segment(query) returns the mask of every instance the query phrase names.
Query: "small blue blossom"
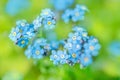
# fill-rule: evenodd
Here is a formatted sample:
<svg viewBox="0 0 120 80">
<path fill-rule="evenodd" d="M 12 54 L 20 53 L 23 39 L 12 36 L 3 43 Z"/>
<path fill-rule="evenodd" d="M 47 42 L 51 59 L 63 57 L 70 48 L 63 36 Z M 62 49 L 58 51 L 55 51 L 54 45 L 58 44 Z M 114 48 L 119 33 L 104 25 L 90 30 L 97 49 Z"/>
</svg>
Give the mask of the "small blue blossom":
<svg viewBox="0 0 120 80">
<path fill-rule="evenodd" d="M 42 26 L 42 20 L 43 18 L 39 16 L 33 21 L 34 29 L 36 30 L 40 27 Z"/>
<path fill-rule="evenodd" d="M 109 53 L 110 53 L 115 56 L 120 56 L 120 41 L 114 41 L 110 43 L 108 47 L 108 49 Z"/>
<path fill-rule="evenodd" d="M 98 51 L 99 51 L 101 47 L 100 44 L 99 44 L 97 39 L 93 37 L 91 37 L 87 40 L 89 41 L 84 44 L 85 53 L 89 53 L 93 56 L 97 56 L 98 55 Z"/>
<path fill-rule="evenodd" d="M 56 51 L 53 50 L 51 53 L 53 54 L 50 56 L 50 60 L 53 61 L 53 64 L 58 65 L 59 63 L 60 58 Z"/>
<path fill-rule="evenodd" d="M 8 14 L 13 16 L 17 14 L 22 11 L 24 11 L 24 10 L 29 8 L 30 4 L 30 1 L 28 0 L 8 0 L 7 4 L 6 5 L 6 11 Z"/>
<path fill-rule="evenodd" d="M 81 54 L 80 59 L 80 61 L 81 65 L 85 67 L 91 64 L 92 62 L 92 56 L 89 54 Z"/>
<path fill-rule="evenodd" d="M 59 41 L 51 41 L 50 44 L 51 50 L 55 50 L 59 48 Z"/>
<path fill-rule="evenodd" d="M 72 21 L 77 22 L 75 21 L 83 20 L 84 19 L 85 11 L 86 11 L 85 7 L 80 5 L 76 5 L 76 7 L 73 11 L 72 16 Z"/>
<path fill-rule="evenodd" d="M 43 26 L 45 27 L 43 28 L 47 30 L 55 28 L 56 20 L 56 18 L 54 12 L 53 12 L 49 9 L 44 9 L 43 11 L 42 9 L 41 15 L 40 13 L 40 17 L 39 15 L 33 22 L 34 28 L 36 30 L 42 26 Z"/>
<path fill-rule="evenodd" d="M 20 32 L 19 28 L 13 28 L 9 36 L 9 37 L 12 41 L 17 42 L 17 38 L 18 40 L 20 38 L 22 34 Z"/>
<path fill-rule="evenodd" d="M 69 7 L 74 3 L 74 0 L 50 0 L 56 10 L 64 10 Z"/>
<path fill-rule="evenodd" d="M 56 20 L 51 17 L 46 17 L 43 21 L 44 28 L 48 30 L 49 29 L 51 29 L 55 28 L 56 21 L 54 21 Z"/>
<path fill-rule="evenodd" d="M 40 15 L 40 16 L 44 18 L 49 17 L 54 17 L 56 15 L 50 10 L 52 9 L 43 9 Z"/>
<path fill-rule="evenodd" d="M 22 38 L 18 39 L 18 40 L 16 44 L 21 47 L 23 48 L 24 46 L 25 48 L 26 44 L 27 46 L 29 41 L 28 38 Z"/>
<path fill-rule="evenodd" d="M 34 44 L 29 45 L 27 50 L 25 51 L 25 55 L 29 58 L 40 59 L 47 55 L 48 51 L 52 50 L 51 49 L 50 44 L 48 44 L 46 39 L 40 38 L 42 39 L 37 39 L 32 43 Z"/>
<path fill-rule="evenodd" d="M 65 10 L 65 11 L 62 16 L 62 20 L 63 19 L 65 23 L 67 23 L 71 20 L 74 22 L 76 22 L 84 19 L 85 11 L 86 13 L 87 9 L 85 6 L 80 5 L 76 5 L 76 7 L 75 8 L 70 10 L 70 9 Z"/>
<path fill-rule="evenodd" d="M 44 49 L 43 49 L 38 46 L 34 46 L 32 52 L 33 55 L 32 55 L 34 59 L 39 59 L 43 58 L 44 54 Z"/>
<path fill-rule="evenodd" d="M 69 58 L 69 55 L 65 52 L 67 51 L 60 51 L 62 50 L 54 51 L 53 49 L 52 54 L 50 57 L 50 60 L 53 61 L 54 64 L 56 65 L 61 64 L 65 64 L 66 63 L 68 58 Z"/>
<path fill-rule="evenodd" d="M 72 17 L 72 10 L 67 9 L 62 16 L 62 20 L 63 19 L 65 23 L 68 23 Z"/>
<path fill-rule="evenodd" d="M 32 47 L 33 46 L 29 45 L 27 51 L 26 49 L 25 54 L 29 60 L 32 56 Z"/>
<path fill-rule="evenodd" d="M 81 52 L 77 51 L 72 50 L 74 51 L 70 51 L 69 50 L 68 55 L 70 55 L 70 59 L 69 57 L 68 62 L 71 62 L 70 65 L 72 64 L 73 66 L 74 64 L 79 62 L 80 53 Z"/>
</svg>

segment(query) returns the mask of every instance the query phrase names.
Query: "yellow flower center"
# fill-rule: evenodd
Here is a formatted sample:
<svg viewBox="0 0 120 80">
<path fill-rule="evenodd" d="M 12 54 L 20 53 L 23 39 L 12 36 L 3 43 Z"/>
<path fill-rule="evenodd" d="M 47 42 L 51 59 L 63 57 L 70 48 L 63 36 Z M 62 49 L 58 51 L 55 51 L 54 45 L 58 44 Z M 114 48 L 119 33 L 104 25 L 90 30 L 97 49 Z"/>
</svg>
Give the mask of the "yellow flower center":
<svg viewBox="0 0 120 80">
<path fill-rule="evenodd" d="M 75 15 L 78 16 L 80 15 L 79 12 L 76 12 Z"/>
<path fill-rule="evenodd" d="M 24 39 L 21 43 L 22 44 L 26 43 L 25 42 Z"/>
<path fill-rule="evenodd" d="M 76 58 L 76 54 L 74 52 L 72 55 L 73 58 Z"/>
<path fill-rule="evenodd" d="M 88 57 L 85 57 L 84 60 L 86 62 L 88 62 L 89 58 L 88 60 Z"/>
<path fill-rule="evenodd" d="M 39 49 L 38 51 L 37 49 L 35 53 L 37 54 L 35 55 L 37 55 L 41 54 L 40 53 Z"/>
<path fill-rule="evenodd" d="M 76 40 L 76 36 L 73 36 L 72 39 L 75 40 Z"/>
<path fill-rule="evenodd" d="M 54 55 L 54 58 L 57 58 L 57 55 Z"/>
<path fill-rule="evenodd" d="M 25 26 L 25 23 L 21 23 L 21 26 Z"/>
<path fill-rule="evenodd" d="M 48 12 L 43 13 L 46 15 L 48 15 Z"/>
<path fill-rule="evenodd" d="M 16 32 L 13 32 L 13 36 L 16 36 Z"/>
<path fill-rule="evenodd" d="M 88 34 L 84 33 L 83 36 L 86 37 L 87 35 Z"/>
<path fill-rule="evenodd" d="M 65 56 L 63 55 L 61 55 L 62 60 Z"/>
<path fill-rule="evenodd" d="M 94 51 L 92 50 L 94 50 L 94 46 L 90 46 L 90 48 L 89 46 L 90 50 Z"/>
<path fill-rule="evenodd" d="M 51 25 L 51 22 L 49 20 L 47 24 L 50 25 Z"/>
</svg>

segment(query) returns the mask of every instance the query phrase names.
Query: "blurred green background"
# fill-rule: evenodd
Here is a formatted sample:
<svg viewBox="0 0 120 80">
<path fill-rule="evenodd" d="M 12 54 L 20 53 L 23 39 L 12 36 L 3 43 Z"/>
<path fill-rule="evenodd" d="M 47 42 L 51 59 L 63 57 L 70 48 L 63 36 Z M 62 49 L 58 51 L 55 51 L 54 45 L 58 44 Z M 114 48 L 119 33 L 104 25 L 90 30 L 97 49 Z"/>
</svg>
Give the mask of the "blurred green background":
<svg viewBox="0 0 120 80">
<path fill-rule="evenodd" d="M 90 35 L 93 35 L 98 38 L 102 46 L 100 53 L 97 57 L 94 58 L 94 62 L 91 65 L 84 69 L 80 69 L 80 65 L 76 65 L 72 67 L 67 65 L 63 65 L 57 66 L 53 65 L 49 58 L 47 57 L 39 61 L 31 60 L 33 59 L 28 60 L 24 54 L 24 49 L 22 49 L 15 45 L 14 44 L 8 37 L 9 34 L 12 27 L 16 26 L 15 25 L 16 20 L 26 19 L 27 21 L 32 22 L 32 20 L 36 18 L 36 16 L 40 13 L 42 9 L 47 8 L 51 8 L 53 9 L 52 5 L 48 4 L 48 0 L 30 0 L 31 4 L 31 6 L 27 9 L 14 16 L 11 16 L 5 12 L 5 8 L 7 1 L 8 0 L 0 0 L 0 80 L 1 80 L 6 77 L 8 77 L 8 79 L 6 80 L 13 80 L 9 78 L 14 76 L 15 80 L 120 80 L 120 56 L 114 56 L 110 54 L 107 50 L 108 45 L 113 41 L 115 40 L 120 41 L 120 0 L 76 0 L 76 4 L 83 4 L 87 6 L 90 11 L 86 15 L 85 20 L 81 22 L 81 26 L 83 24 L 88 31 Z M 57 27 L 55 30 L 59 39 L 61 39 L 67 37 L 67 35 L 71 30 L 72 24 L 66 24 L 62 21 L 61 20 L 57 22 Z"/>
</svg>

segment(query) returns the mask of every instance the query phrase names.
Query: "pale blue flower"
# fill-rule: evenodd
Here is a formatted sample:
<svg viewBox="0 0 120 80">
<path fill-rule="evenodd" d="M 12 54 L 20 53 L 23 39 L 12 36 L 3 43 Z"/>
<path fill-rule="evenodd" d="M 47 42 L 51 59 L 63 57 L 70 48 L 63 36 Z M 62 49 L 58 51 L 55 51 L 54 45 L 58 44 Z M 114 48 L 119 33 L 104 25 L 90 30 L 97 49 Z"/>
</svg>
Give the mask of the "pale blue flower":
<svg viewBox="0 0 120 80">
<path fill-rule="evenodd" d="M 97 39 L 93 37 L 91 37 L 87 40 L 89 41 L 84 44 L 85 53 L 88 53 L 92 55 L 93 56 L 97 56 L 99 51 L 101 47 L 100 44 L 99 44 Z"/>
<path fill-rule="evenodd" d="M 84 53 L 86 54 L 81 54 L 80 59 L 80 61 L 81 65 L 85 67 L 91 64 L 92 62 L 92 56 L 90 54 Z"/>
</svg>

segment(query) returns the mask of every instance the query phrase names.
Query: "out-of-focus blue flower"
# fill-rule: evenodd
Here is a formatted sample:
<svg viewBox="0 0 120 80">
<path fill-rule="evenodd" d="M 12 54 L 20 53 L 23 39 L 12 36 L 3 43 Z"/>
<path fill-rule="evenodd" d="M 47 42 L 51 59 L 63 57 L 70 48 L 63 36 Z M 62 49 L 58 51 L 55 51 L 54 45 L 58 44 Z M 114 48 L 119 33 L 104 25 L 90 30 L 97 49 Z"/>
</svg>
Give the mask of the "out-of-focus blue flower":
<svg viewBox="0 0 120 80">
<path fill-rule="evenodd" d="M 57 50 L 59 47 L 59 41 L 51 41 L 50 44 L 51 50 Z"/>
<path fill-rule="evenodd" d="M 9 37 L 12 41 L 17 42 L 17 39 L 21 37 L 21 33 L 18 31 L 20 31 L 19 28 L 13 28 L 9 36 Z"/>
<path fill-rule="evenodd" d="M 84 8 L 86 7 L 81 5 L 76 5 L 76 7 L 73 11 L 72 16 L 72 21 L 76 22 L 77 21 L 85 19 L 84 18 L 85 11 L 88 10 Z"/>
<path fill-rule="evenodd" d="M 64 10 L 69 7 L 74 3 L 74 0 L 50 0 L 56 10 Z"/>
<path fill-rule="evenodd" d="M 89 41 L 84 44 L 85 53 L 88 53 L 92 55 L 93 56 L 97 56 L 98 55 L 98 51 L 99 51 L 101 47 L 100 44 L 99 44 L 97 39 L 93 37 L 91 37 L 87 40 Z"/>
<path fill-rule="evenodd" d="M 116 56 L 120 56 L 120 41 L 113 41 L 113 43 L 112 41 L 108 47 L 109 54 L 110 52 L 111 54 Z"/>
<path fill-rule="evenodd" d="M 85 67 L 91 64 L 92 62 L 92 56 L 89 54 L 81 54 L 80 59 L 80 61 L 81 65 Z"/>
<path fill-rule="evenodd" d="M 28 38 L 22 38 L 18 39 L 18 40 L 16 44 L 21 47 L 23 48 L 23 47 L 27 46 L 29 41 Z"/>
<path fill-rule="evenodd" d="M 63 19 L 65 23 L 68 23 L 72 17 L 72 10 L 67 9 L 62 16 L 62 20 Z"/>
<path fill-rule="evenodd" d="M 29 45 L 27 50 L 25 51 L 25 55 L 29 58 L 39 59 L 44 58 L 42 57 L 47 55 L 47 54 L 51 49 L 50 44 L 48 44 L 46 39 L 40 38 L 42 39 L 38 39 L 33 42 L 33 44 Z"/>
<path fill-rule="evenodd" d="M 83 20 L 84 18 L 85 13 L 87 10 L 87 8 L 85 6 L 81 5 L 76 5 L 76 7 L 72 10 L 69 9 L 65 10 L 65 11 L 62 16 L 62 20 L 63 19 L 65 23 L 67 23 L 71 20 L 74 22 L 76 22 L 80 20 Z"/>
<path fill-rule="evenodd" d="M 40 13 L 40 17 L 39 15 L 33 22 L 34 28 L 36 31 L 39 27 L 44 26 L 44 29 L 48 30 L 51 29 L 55 28 L 56 20 L 55 14 L 49 9 L 46 9 L 42 10 L 41 15 Z"/>
<path fill-rule="evenodd" d="M 26 49 L 25 54 L 29 60 L 32 56 L 32 47 L 33 46 L 29 45 L 27 51 Z"/>
<path fill-rule="evenodd" d="M 42 26 L 42 20 L 43 18 L 39 16 L 33 21 L 34 29 L 36 30 L 40 27 Z"/>
<path fill-rule="evenodd" d="M 29 8 L 30 4 L 30 1 L 28 0 L 8 0 L 8 1 L 6 5 L 6 11 L 8 14 L 13 16 L 24 10 Z"/>
<path fill-rule="evenodd" d="M 54 12 L 50 10 L 52 9 L 46 9 L 48 8 L 44 9 L 43 9 L 40 15 L 40 16 L 44 18 L 49 17 L 54 17 L 56 15 L 53 13 Z"/>
<path fill-rule="evenodd" d="M 67 51 L 63 51 L 59 50 L 57 51 L 52 51 L 52 55 L 50 56 L 50 60 L 53 61 L 53 62 L 55 65 L 60 64 L 65 64 L 66 63 L 68 58 L 69 58 L 69 55 L 65 52 Z"/>
</svg>

